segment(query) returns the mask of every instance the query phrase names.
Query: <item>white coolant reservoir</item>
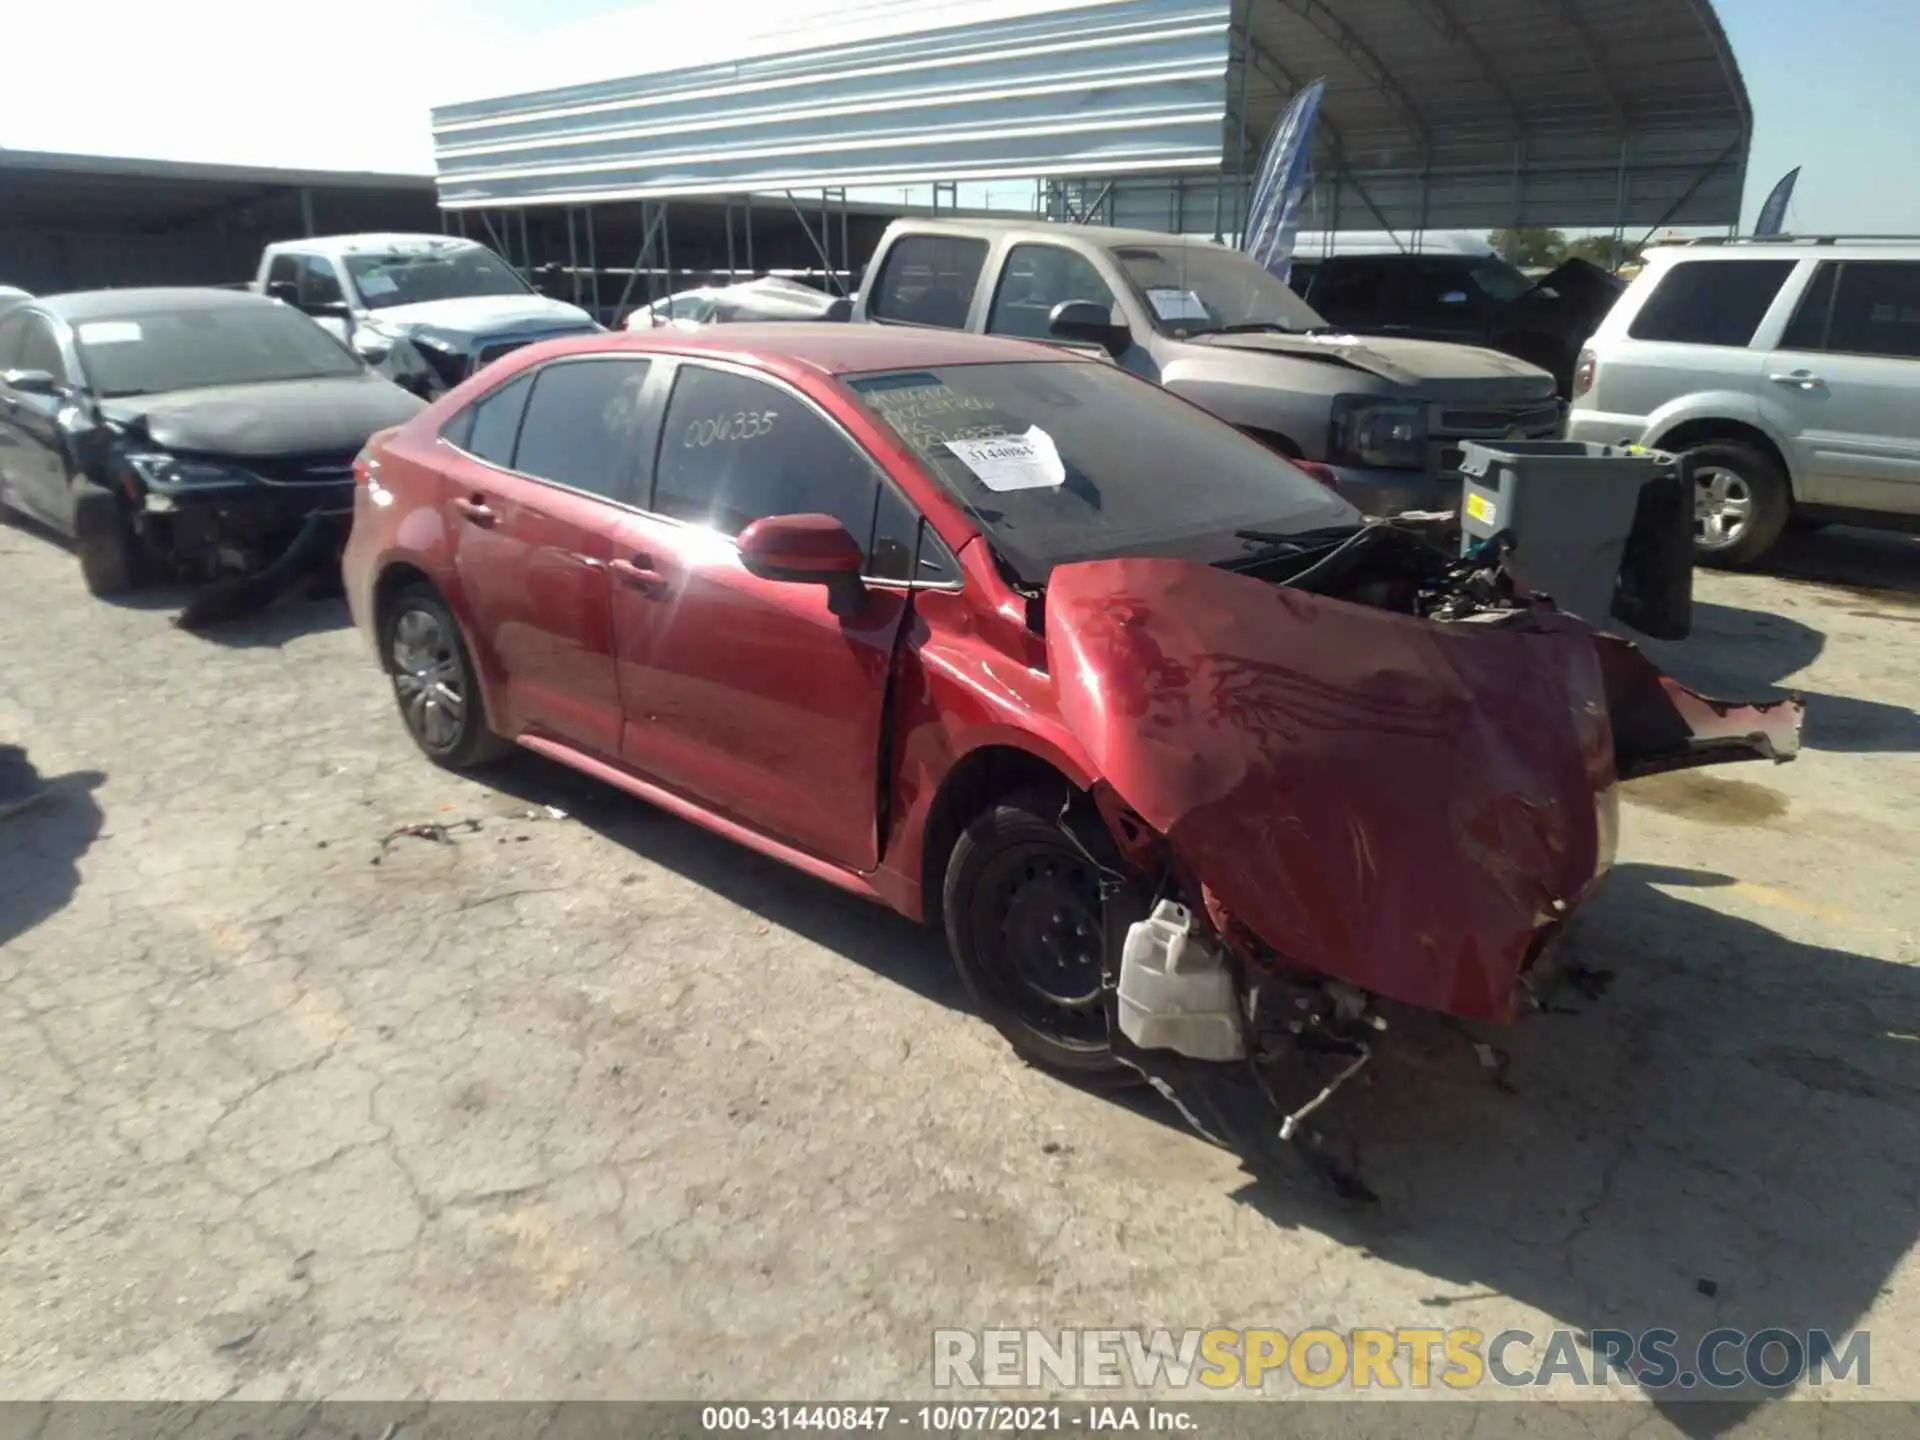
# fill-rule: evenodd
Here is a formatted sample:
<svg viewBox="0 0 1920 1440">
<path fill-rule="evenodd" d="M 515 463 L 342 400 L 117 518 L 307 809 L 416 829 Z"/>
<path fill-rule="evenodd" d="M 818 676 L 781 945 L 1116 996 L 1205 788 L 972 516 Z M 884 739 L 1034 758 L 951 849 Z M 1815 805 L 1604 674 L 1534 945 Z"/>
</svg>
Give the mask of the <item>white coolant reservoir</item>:
<svg viewBox="0 0 1920 1440">
<path fill-rule="evenodd" d="M 1191 934 L 1192 916 L 1185 906 L 1162 899 L 1148 919 L 1131 925 L 1124 942 L 1118 989 L 1119 1026 L 1128 1039 L 1143 1049 L 1167 1049 L 1203 1061 L 1232 1061 L 1245 1056 L 1232 978 L 1217 950 Z"/>
</svg>

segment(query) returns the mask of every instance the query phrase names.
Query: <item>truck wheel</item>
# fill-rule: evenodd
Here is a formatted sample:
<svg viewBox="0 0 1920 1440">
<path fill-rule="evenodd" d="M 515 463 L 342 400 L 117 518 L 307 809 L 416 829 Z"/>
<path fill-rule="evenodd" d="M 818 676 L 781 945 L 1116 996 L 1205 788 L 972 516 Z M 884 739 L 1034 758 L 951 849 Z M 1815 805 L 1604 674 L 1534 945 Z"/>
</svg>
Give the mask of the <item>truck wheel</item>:
<svg viewBox="0 0 1920 1440">
<path fill-rule="evenodd" d="M 144 554 L 125 505 L 112 492 L 85 479 L 75 484 L 75 546 L 85 587 L 97 598 L 124 594 L 136 588 L 144 577 Z"/>
<path fill-rule="evenodd" d="M 454 771 L 474 770 L 499 759 L 512 750 L 511 743 L 494 733 L 488 723 L 476 669 L 455 618 L 442 598 L 427 586 L 413 586 L 395 598 L 381 624 L 381 652 L 404 723 L 417 746 L 432 762 Z"/>
<path fill-rule="evenodd" d="M 1777 461 L 1754 446 L 1736 441 L 1712 441 L 1686 450 L 1686 466 L 1695 486 L 1695 555 L 1700 564 L 1723 568 L 1744 568 L 1755 564 L 1774 549 L 1786 527 L 1792 508 L 1791 489 L 1785 472 Z"/>
<path fill-rule="evenodd" d="M 1104 937 L 1100 891 L 1094 865 L 1064 833 L 1056 820 L 1066 797 L 1063 791 L 1038 787 L 998 801 L 964 829 L 950 856 L 943 888 L 943 908 L 950 950 L 962 979 L 982 1014 L 1027 1061 L 1064 1077 L 1105 1089 L 1139 1082 L 1138 1072 L 1114 1058 L 1110 1045 L 1102 972 Z"/>
</svg>

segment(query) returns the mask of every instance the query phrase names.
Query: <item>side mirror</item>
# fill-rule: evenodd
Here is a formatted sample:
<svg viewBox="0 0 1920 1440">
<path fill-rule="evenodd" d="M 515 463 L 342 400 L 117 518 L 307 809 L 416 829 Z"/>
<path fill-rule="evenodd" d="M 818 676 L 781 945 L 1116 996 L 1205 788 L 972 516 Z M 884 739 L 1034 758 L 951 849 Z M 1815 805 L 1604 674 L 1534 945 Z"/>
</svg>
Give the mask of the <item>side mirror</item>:
<svg viewBox="0 0 1920 1440">
<path fill-rule="evenodd" d="M 387 336 L 364 325 L 354 329 L 350 342 L 353 349 L 370 364 L 378 365 L 388 357 L 392 350 L 392 342 Z"/>
<path fill-rule="evenodd" d="M 1053 308 L 1049 317 L 1049 332 L 1058 338 L 1099 345 L 1116 357 L 1124 351 L 1130 342 L 1130 331 L 1126 325 L 1113 323 L 1110 307 L 1086 300 L 1063 301 Z"/>
<path fill-rule="evenodd" d="M 18 393 L 53 397 L 61 393 L 61 384 L 51 372 L 38 369 L 13 369 L 0 374 L 0 384 Z"/>
<path fill-rule="evenodd" d="M 749 524 L 737 539 L 742 562 L 749 571 L 764 578 L 802 583 L 824 583 L 857 578 L 865 560 L 860 547 L 839 519 L 821 514 L 795 514 L 766 517 Z"/>
<path fill-rule="evenodd" d="M 346 319 L 351 317 L 351 307 L 343 300 L 308 303 L 302 307 L 309 316 Z"/>
<path fill-rule="evenodd" d="M 269 281 L 265 287 L 268 297 L 298 309 L 298 286 L 296 282 L 288 281 Z"/>
</svg>

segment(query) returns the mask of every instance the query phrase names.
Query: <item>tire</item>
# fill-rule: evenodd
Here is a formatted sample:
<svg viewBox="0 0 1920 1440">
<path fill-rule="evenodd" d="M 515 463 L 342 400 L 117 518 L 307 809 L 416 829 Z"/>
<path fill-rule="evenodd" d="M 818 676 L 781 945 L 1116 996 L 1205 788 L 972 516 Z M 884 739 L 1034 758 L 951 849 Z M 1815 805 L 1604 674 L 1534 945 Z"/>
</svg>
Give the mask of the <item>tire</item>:
<svg viewBox="0 0 1920 1440">
<path fill-rule="evenodd" d="M 1779 461 L 1752 445 L 1735 441 L 1713 441 L 1687 449 L 1685 459 L 1696 488 L 1695 555 L 1699 564 L 1721 568 L 1744 568 L 1756 564 L 1776 548 L 1792 514 L 1792 498 L 1789 480 Z M 1718 521 L 1705 514 L 1708 504 L 1719 505 Z"/>
<path fill-rule="evenodd" d="M 443 599 L 427 586 L 414 586 L 397 595 L 380 623 L 382 662 L 391 679 L 402 721 L 419 749 L 434 763 L 457 773 L 479 769 L 506 756 L 513 746 L 490 728 L 474 664 L 457 621 Z"/>
<path fill-rule="evenodd" d="M 136 589 L 145 577 L 144 553 L 126 507 L 115 494 L 84 479 L 75 485 L 75 548 L 85 586 L 93 596 L 105 598 L 126 594 Z"/>
<path fill-rule="evenodd" d="M 1100 972 L 1104 934 L 1096 869 L 1056 823 L 1067 792 L 1043 786 L 1002 799 L 967 825 L 951 852 L 944 881 L 942 904 L 949 947 L 962 980 L 981 1012 L 1022 1057 L 1038 1067 L 1084 1084 L 1110 1089 L 1140 1082 L 1140 1074 L 1114 1057 L 1107 1039 L 1107 1010 Z"/>
</svg>

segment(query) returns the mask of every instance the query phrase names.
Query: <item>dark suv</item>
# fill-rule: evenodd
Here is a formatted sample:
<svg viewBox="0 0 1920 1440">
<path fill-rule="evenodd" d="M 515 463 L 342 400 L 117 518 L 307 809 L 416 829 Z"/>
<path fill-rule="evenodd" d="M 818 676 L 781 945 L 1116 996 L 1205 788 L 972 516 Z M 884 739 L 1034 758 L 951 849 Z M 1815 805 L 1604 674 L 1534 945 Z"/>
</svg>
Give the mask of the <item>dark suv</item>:
<svg viewBox="0 0 1920 1440">
<path fill-rule="evenodd" d="M 1618 278 L 1584 260 L 1569 260 L 1538 282 L 1496 255 L 1404 254 L 1338 256 L 1296 264 L 1292 283 L 1316 311 L 1333 323 L 1358 334 L 1402 336 L 1489 347 L 1522 358 L 1553 373 L 1561 398 L 1570 398 L 1574 368 L 1582 345 L 1595 331 L 1626 286 Z"/>
</svg>

